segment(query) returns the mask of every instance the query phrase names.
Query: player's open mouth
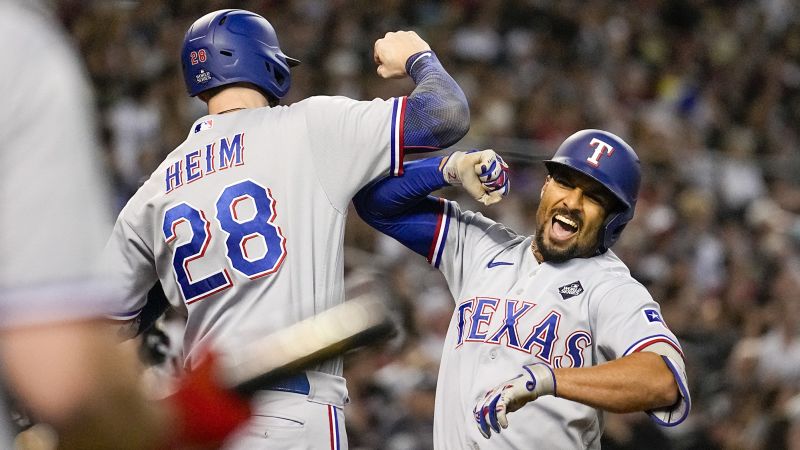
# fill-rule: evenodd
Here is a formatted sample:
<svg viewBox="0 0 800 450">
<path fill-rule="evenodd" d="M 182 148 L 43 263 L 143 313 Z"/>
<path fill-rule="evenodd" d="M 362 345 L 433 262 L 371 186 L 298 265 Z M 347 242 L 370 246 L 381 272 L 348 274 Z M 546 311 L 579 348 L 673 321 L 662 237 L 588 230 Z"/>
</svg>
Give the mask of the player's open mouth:
<svg viewBox="0 0 800 450">
<path fill-rule="evenodd" d="M 559 241 L 565 241 L 571 238 L 575 234 L 577 233 L 579 226 L 577 222 L 560 214 L 556 214 L 553 218 L 551 224 L 551 235 L 554 240 Z"/>
</svg>

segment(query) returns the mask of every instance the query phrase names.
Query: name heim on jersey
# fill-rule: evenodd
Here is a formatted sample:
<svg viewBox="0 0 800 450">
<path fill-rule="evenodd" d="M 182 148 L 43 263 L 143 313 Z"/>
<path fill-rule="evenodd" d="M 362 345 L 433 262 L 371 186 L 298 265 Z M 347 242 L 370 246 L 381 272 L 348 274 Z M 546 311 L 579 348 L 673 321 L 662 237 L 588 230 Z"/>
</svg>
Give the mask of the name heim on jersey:
<svg viewBox="0 0 800 450">
<path fill-rule="evenodd" d="M 228 169 L 232 167 L 244 165 L 245 136 L 243 132 L 234 135 L 230 138 L 224 136 L 217 141 L 205 144 L 205 146 L 187 153 L 184 157 L 167 166 L 165 174 L 165 192 L 167 193 L 200 179 L 207 175 Z"/>
</svg>

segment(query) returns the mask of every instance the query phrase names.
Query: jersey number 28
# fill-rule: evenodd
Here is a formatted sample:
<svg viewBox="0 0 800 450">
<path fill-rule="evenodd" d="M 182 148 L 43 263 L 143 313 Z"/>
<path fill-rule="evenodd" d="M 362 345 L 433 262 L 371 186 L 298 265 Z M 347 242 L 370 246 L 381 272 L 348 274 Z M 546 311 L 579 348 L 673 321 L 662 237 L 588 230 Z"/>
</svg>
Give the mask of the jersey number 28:
<svg viewBox="0 0 800 450">
<path fill-rule="evenodd" d="M 222 230 L 228 235 L 225 242 L 227 259 L 233 268 L 251 279 L 262 277 L 274 273 L 279 269 L 286 255 L 285 239 L 279 227 L 273 223 L 276 216 L 275 201 L 269 190 L 251 180 L 245 180 L 225 188 L 217 199 L 216 206 L 216 218 Z M 170 243 L 177 238 L 176 227 L 183 222 L 189 222 L 192 232 L 192 238 L 187 242 L 174 248 L 172 263 L 176 278 L 186 303 L 192 303 L 231 287 L 233 283 L 226 267 L 219 271 L 199 280 L 192 280 L 188 268 L 189 262 L 203 257 L 211 241 L 211 224 L 203 211 L 183 202 L 168 209 L 164 214 L 163 231 L 166 243 Z M 254 258 L 248 256 L 246 244 L 250 240 L 259 237 L 263 238 L 266 250 L 262 256 Z M 256 213 L 250 218 L 240 218 L 237 213 L 237 206 L 246 201 L 252 202 Z"/>
</svg>

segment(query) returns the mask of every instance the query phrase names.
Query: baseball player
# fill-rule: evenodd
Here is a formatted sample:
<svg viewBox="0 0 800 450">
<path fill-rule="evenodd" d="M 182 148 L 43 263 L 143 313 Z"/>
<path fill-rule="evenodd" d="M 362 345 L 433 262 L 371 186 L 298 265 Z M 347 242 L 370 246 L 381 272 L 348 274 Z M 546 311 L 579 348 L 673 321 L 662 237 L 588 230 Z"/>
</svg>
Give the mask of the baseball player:
<svg viewBox="0 0 800 450">
<path fill-rule="evenodd" d="M 207 103 L 209 113 L 191 125 L 186 140 L 171 152 L 122 210 L 106 250 L 126 282 L 116 320 L 134 322 L 144 305 L 147 291 L 159 280 L 172 306 L 187 317 L 183 346 L 186 369 L 195 369 L 208 347 L 225 358 L 249 342 L 343 302 L 343 236 L 347 205 L 360 187 L 383 173 L 401 175 L 404 151 L 430 151 L 450 145 L 465 135 L 470 123 L 466 96 L 446 72 L 426 42 L 412 32 L 388 33 L 374 44 L 378 75 L 385 78 L 410 76 L 417 86 L 408 97 L 359 101 L 343 97 L 312 97 L 286 107 L 279 104 L 291 85 L 290 67 L 299 63 L 281 51 L 274 29 L 265 18 L 244 10 L 221 10 L 205 15 L 190 26 L 183 43 L 182 62 L 187 90 Z M 252 423 L 230 444 L 230 448 L 347 448 L 342 409 L 348 398 L 340 359 L 335 359 L 263 390 L 256 396 Z"/>
<path fill-rule="evenodd" d="M 463 182 L 476 198 L 505 190 L 504 167 L 491 151 L 464 154 L 458 151 L 446 159 L 432 158 L 406 164 L 404 178 L 379 180 L 361 191 L 354 200 L 360 217 L 423 256 L 443 272 L 456 304 L 445 341 L 436 398 L 434 436 L 436 448 L 599 448 L 603 425 L 603 411 L 622 412 L 645 411 L 661 426 L 674 426 L 684 420 L 691 408 L 681 345 L 661 317 L 659 306 L 610 249 L 633 215 L 640 183 L 639 160 L 630 146 L 613 134 L 598 130 L 583 130 L 567 138 L 546 164 L 549 174 L 541 190 L 534 236 L 522 236 L 480 214 L 461 210 L 456 203 L 427 195 L 444 186 Z"/>
</svg>

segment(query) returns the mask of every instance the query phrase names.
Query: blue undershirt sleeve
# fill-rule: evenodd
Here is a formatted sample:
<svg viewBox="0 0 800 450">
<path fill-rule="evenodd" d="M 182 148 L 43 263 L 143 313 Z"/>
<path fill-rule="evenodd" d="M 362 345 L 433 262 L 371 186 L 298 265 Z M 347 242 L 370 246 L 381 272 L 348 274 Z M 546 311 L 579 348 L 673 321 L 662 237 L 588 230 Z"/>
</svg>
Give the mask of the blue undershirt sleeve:
<svg viewBox="0 0 800 450">
<path fill-rule="evenodd" d="M 435 238 L 445 210 L 444 201 L 428 194 L 448 185 L 445 181 L 439 167 L 443 157 L 433 157 L 404 164 L 404 177 L 385 177 L 377 179 L 360 190 L 353 199 L 355 208 L 359 216 L 368 224 L 379 231 L 397 240 L 413 251 L 430 259 Z"/>
<path fill-rule="evenodd" d="M 463 137 L 469 130 L 470 115 L 468 103 L 465 95 L 453 78 L 448 74 L 432 51 L 424 51 L 411 56 L 406 63 L 406 70 L 417 86 L 408 97 L 403 122 L 403 143 L 404 151 L 410 153 L 431 151 L 451 146 Z"/>
</svg>

